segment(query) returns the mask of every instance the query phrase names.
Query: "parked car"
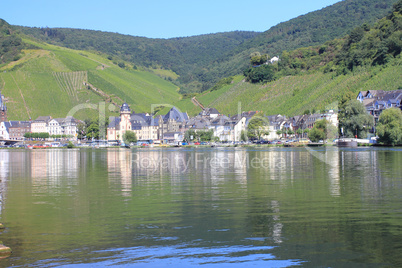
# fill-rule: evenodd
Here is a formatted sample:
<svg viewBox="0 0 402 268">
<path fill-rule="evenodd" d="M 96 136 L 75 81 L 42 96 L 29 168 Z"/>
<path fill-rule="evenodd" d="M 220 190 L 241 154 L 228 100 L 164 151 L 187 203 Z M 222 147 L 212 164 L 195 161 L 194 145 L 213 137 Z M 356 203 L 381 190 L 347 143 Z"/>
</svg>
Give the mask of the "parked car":
<svg viewBox="0 0 402 268">
<path fill-rule="evenodd" d="M 257 144 L 270 144 L 270 141 L 264 140 L 260 140 L 255 143 Z"/>
</svg>

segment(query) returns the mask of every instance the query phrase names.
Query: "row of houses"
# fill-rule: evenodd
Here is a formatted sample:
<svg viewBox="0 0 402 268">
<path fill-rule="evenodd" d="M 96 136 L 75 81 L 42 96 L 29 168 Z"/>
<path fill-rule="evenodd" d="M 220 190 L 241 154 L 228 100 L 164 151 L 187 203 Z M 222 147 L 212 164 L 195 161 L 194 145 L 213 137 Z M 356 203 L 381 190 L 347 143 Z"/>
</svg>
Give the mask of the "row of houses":
<svg viewBox="0 0 402 268">
<path fill-rule="evenodd" d="M 368 113 L 374 116 L 375 121 L 378 122 L 379 117 L 382 112 L 386 109 L 391 108 L 397 108 L 402 109 L 402 90 L 394 90 L 390 91 L 378 90 L 371 90 L 367 91 L 360 91 L 356 99 L 361 102 L 365 107 Z"/>
<path fill-rule="evenodd" d="M 166 142 L 175 142 L 183 140 L 187 130 L 201 131 L 212 131 L 214 137 L 218 137 L 220 141 L 228 141 L 233 142 L 240 141 L 242 131 L 246 131 L 249 123 L 258 112 L 256 111 L 243 112 L 236 115 L 224 115 L 220 113 L 214 108 L 206 108 L 196 116 L 190 118 L 186 112 L 182 112 L 173 106 L 166 115 L 161 115 L 154 117 L 148 114 L 140 113 L 134 113 L 126 102 L 121 107 L 120 112 L 120 116 L 111 118 L 110 122 L 107 128 L 107 140 L 123 140 L 124 132 L 128 130 L 135 132 L 138 140 L 162 140 Z M 295 116 L 289 118 L 283 115 L 265 116 L 260 116 L 265 122 L 265 129 L 268 134 L 262 137 L 265 139 L 272 140 L 279 139 L 284 135 L 278 133 L 278 129 L 285 133 L 290 130 L 294 132 L 299 128 L 303 130 L 314 127 L 315 120 L 326 119 L 337 127 L 338 123 L 337 113 L 333 111 L 329 111 L 326 113 L 321 113 L 309 115 Z"/>
<path fill-rule="evenodd" d="M 23 140 L 25 133 L 49 133 L 49 135 L 65 135 L 73 139 L 77 139 L 77 126 L 80 121 L 73 117 L 59 118 L 53 118 L 50 116 L 39 116 L 36 120 L 30 121 L 0 121 L 0 138 L 7 140 Z"/>
<path fill-rule="evenodd" d="M 173 107 L 164 115 L 155 116 L 145 113 L 136 113 L 130 109 L 129 104 L 125 103 L 121 106 L 120 116 L 110 118 L 107 130 L 107 140 L 122 140 L 125 131 L 130 130 L 135 132 L 139 140 L 164 140 L 168 142 L 183 140 L 185 132 L 191 129 L 195 131 L 213 131 L 213 135 L 223 141 L 241 141 L 241 132 L 246 130 L 249 123 L 257 111 L 242 112 L 236 115 L 223 115 L 214 108 L 206 108 L 196 116 L 190 118 L 187 113 Z M 4 97 L 0 92 L 0 138 L 19 140 L 23 138 L 26 132 L 37 133 L 46 132 L 52 135 L 65 135 L 77 138 L 77 126 L 80 121 L 72 117 L 62 118 L 53 118 L 49 116 L 42 116 L 32 121 L 7 121 L 7 110 Z M 262 138 L 271 140 L 280 139 L 283 134 L 278 134 L 278 130 L 283 130 L 284 134 L 288 129 L 295 133 L 298 129 L 311 129 L 317 120 L 326 119 L 337 128 L 338 124 L 337 112 L 331 111 L 327 112 L 289 117 L 281 115 L 263 116 L 268 134 Z M 357 98 L 366 108 L 367 112 L 374 116 L 376 122 L 383 110 L 393 107 L 402 108 L 402 90 L 385 91 L 381 90 L 371 90 L 369 91 L 360 91 Z"/>
</svg>

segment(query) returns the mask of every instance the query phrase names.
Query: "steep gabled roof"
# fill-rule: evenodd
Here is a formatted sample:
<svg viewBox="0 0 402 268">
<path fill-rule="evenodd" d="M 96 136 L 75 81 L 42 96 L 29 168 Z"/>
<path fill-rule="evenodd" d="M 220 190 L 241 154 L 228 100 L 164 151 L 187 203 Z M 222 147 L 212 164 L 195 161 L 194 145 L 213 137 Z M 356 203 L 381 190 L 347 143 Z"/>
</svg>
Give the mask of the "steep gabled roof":
<svg viewBox="0 0 402 268">
<path fill-rule="evenodd" d="M 177 122 L 183 122 L 189 119 L 187 113 L 183 112 L 183 113 L 179 111 L 176 107 L 172 107 L 168 113 L 163 117 L 163 119 L 165 122 L 169 120 L 174 120 Z"/>
<path fill-rule="evenodd" d="M 230 118 L 224 115 L 220 115 L 218 116 L 212 120 L 211 121 L 211 125 L 218 126 L 216 125 L 222 126 L 226 123 L 225 122 L 229 120 Z"/>
<path fill-rule="evenodd" d="M 186 121 L 186 125 L 188 128 L 199 129 L 208 129 L 210 125 L 210 120 L 206 118 L 199 115 L 198 116 L 191 118 Z"/>
<path fill-rule="evenodd" d="M 120 128 L 120 122 L 121 118 L 119 117 L 111 117 L 111 119 L 109 123 L 108 128 L 115 128 L 117 130 L 121 129 Z"/>
</svg>

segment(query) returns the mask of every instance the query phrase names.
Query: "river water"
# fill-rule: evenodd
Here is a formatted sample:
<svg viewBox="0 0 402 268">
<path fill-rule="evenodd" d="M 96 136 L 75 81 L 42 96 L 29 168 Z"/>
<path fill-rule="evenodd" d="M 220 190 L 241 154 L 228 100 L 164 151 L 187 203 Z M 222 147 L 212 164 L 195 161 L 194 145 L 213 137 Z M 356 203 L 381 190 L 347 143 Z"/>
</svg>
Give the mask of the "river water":
<svg viewBox="0 0 402 268">
<path fill-rule="evenodd" d="M 207 148 L 87 149 L 23 150 L 0 150 L 0 187 L 1 201 L 0 220 L 6 227 L 0 234 L 0 242 L 14 250 L 10 257 L 0 260 L 0 267 L 131 267 L 163 267 L 167 266 L 184 267 L 199 265 L 206 267 L 298 267 L 402 267 L 402 149 L 388 148 L 276 148 L 262 147 L 258 148 Z"/>
</svg>

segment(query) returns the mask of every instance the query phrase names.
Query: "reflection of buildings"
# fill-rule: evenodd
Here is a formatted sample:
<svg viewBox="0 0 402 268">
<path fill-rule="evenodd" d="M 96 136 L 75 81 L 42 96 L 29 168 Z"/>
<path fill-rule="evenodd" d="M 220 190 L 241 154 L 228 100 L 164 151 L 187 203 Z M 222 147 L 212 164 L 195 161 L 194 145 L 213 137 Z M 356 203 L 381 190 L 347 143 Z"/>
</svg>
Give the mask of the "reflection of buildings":
<svg viewBox="0 0 402 268">
<path fill-rule="evenodd" d="M 4 181 L 8 178 L 9 174 L 9 152 L 4 150 L 0 150 L 0 179 L 2 183 Z"/>
<path fill-rule="evenodd" d="M 132 152 L 128 150 L 125 150 L 108 150 L 107 155 L 107 164 L 109 175 L 109 179 L 116 179 L 116 178 L 121 180 L 121 190 L 124 195 L 128 195 L 132 188 Z"/>
<path fill-rule="evenodd" d="M 1 216 L 3 208 L 3 195 L 5 194 L 7 185 L 7 179 L 9 176 L 9 153 L 5 151 L 0 150 L 0 216 Z"/>
<path fill-rule="evenodd" d="M 72 179 L 78 179 L 79 175 L 80 159 L 80 155 L 79 150 L 66 150 L 53 149 L 49 150 L 36 150 L 28 151 L 30 160 L 30 169 L 33 186 L 46 186 L 52 188 L 52 186 L 57 187 L 66 182 L 65 179 Z M 73 183 L 69 180 L 68 184 Z M 41 189 L 40 187 L 36 187 L 36 189 Z"/>
</svg>

